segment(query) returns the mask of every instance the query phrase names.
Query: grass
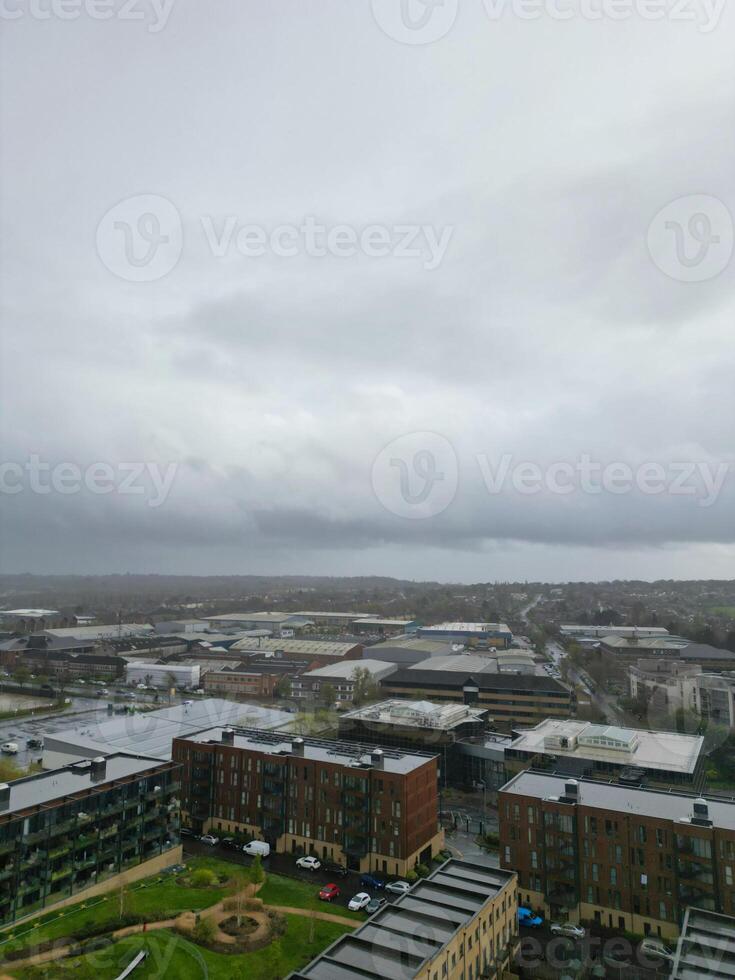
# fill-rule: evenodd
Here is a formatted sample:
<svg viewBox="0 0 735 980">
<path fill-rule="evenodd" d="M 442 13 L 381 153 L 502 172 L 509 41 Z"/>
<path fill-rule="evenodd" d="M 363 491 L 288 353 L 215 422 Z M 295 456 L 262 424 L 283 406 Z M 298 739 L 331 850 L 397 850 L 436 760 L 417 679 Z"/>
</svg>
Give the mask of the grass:
<svg viewBox="0 0 735 980">
<path fill-rule="evenodd" d="M 326 947 L 351 928 L 336 924 L 288 914 L 286 933 L 262 950 L 245 954 L 218 954 L 199 947 L 167 930 L 129 937 L 89 956 L 72 958 L 40 967 L 29 967 L 10 974 L 19 980 L 60 980 L 72 976 L 77 980 L 113 980 L 142 948 L 150 953 L 143 965 L 135 971 L 135 980 L 163 980 L 174 976 L 178 980 L 200 980 L 207 977 L 211 980 L 277 980 L 302 967 Z"/>
<path fill-rule="evenodd" d="M 21 934 L 6 945 L 0 945 L 0 960 L 4 951 L 34 946 L 40 942 L 64 937 L 87 925 L 110 925 L 111 929 L 119 927 L 120 894 L 117 888 L 103 895 L 87 899 L 61 910 L 41 916 L 36 919 L 7 927 L 0 935 L 0 942 L 10 935 Z M 232 891 L 226 884 L 217 887 L 199 889 L 181 886 L 175 876 L 153 876 L 131 886 L 126 890 L 125 907 L 127 912 L 159 920 L 169 918 L 189 909 L 201 909 L 215 904 Z M 218 874 L 231 875 L 234 867 L 226 862 L 204 857 L 193 857 L 186 862 L 190 872 L 204 867 Z"/>
<path fill-rule="evenodd" d="M 266 882 L 258 892 L 258 896 L 267 905 L 275 905 L 307 909 L 325 911 L 351 919 L 363 921 L 365 917 L 363 913 L 350 911 L 342 907 L 336 907 L 332 909 L 328 903 L 321 901 L 318 897 L 318 892 L 321 886 L 319 882 L 310 883 L 292 879 L 272 873 L 268 873 Z"/>
<path fill-rule="evenodd" d="M 710 611 L 716 614 L 724 616 L 735 619 L 735 606 L 723 605 L 725 606 L 717 606 L 711 607 Z"/>
</svg>

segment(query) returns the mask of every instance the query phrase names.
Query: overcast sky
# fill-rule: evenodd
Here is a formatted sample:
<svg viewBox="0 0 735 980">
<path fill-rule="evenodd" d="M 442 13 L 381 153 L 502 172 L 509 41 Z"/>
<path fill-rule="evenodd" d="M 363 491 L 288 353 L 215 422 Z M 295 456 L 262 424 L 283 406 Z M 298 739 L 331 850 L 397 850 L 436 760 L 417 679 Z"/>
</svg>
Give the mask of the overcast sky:
<svg viewBox="0 0 735 980">
<path fill-rule="evenodd" d="M 735 211 L 735 91 L 732 62 L 735 10 L 687 0 L 693 20 L 646 20 L 644 0 L 625 19 L 553 16 L 553 5 L 526 20 L 517 4 L 493 20 L 498 0 L 448 0 L 436 10 L 390 0 L 174 1 L 170 8 L 141 0 L 126 14 L 121 1 L 4 0 L 2 18 L 2 268 L 2 566 L 3 571 L 380 574 L 445 580 L 735 577 L 735 305 L 732 215 Z"/>
</svg>

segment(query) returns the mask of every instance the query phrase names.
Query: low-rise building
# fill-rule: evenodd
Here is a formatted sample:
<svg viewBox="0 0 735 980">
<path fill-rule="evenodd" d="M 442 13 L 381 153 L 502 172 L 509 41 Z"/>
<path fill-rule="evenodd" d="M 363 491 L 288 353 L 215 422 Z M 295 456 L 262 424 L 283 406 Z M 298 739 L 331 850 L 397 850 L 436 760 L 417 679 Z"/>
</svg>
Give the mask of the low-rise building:
<svg viewBox="0 0 735 980">
<path fill-rule="evenodd" d="M 432 658 L 407 668 L 401 668 L 380 682 L 381 691 L 388 697 L 406 697 L 416 700 L 443 701 L 455 701 L 485 709 L 497 729 L 507 731 L 520 726 L 532 725 L 547 717 L 569 717 L 574 707 L 574 697 L 571 690 L 542 671 L 535 673 L 524 673 L 513 670 L 505 672 L 499 667 L 497 658 L 460 654 L 455 656 Z"/>
<path fill-rule="evenodd" d="M 229 613 L 208 617 L 209 626 L 216 629 L 237 628 L 248 630 L 253 629 L 266 629 L 275 634 L 285 631 L 297 632 L 315 624 L 306 617 L 298 614 L 273 611 L 261 612 Z"/>
<path fill-rule="evenodd" d="M 665 637 L 669 635 L 668 629 L 660 627 L 616 626 L 601 626 L 578 624 L 567 624 L 560 627 L 561 636 L 571 638 L 588 637 L 601 638 L 610 636 L 631 637 Z"/>
<path fill-rule="evenodd" d="M 419 635 L 432 638 L 440 638 L 467 642 L 472 641 L 494 647 L 508 648 L 512 645 L 513 635 L 509 627 L 503 623 L 445 622 L 431 626 L 420 627 L 418 631 Z"/>
<path fill-rule="evenodd" d="M 404 875 L 418 863 L 429 864 L 444 846 L 444 836 L 438 822 L 438 761 L 436 755 L 361 746 L 351 743 L 296 737 L 253 729 L 227 729 L 217 728 L 173 741 L 173 759 L 182 765 L 182 817 L 198 832 L 243 832 L 268 842 L 274 851 L 296 854 L 310 853 L 360 871 L 377 871 L 393 875 Z"/>
<path fill-rule="evenodd" d="M 291 694 L 294 699 L 317 701 L 323 698 L 325 688 L 332 687 L 334 694 L 334 702 L 347 705 L 352 703 L 358 677 L 367 675 L 372 682 L 376 683 L 388 677 L 396 671 L 396 666 L 390 663 L 369 659 L 364 659 L 357 661 L 348 661 L 318 668 L 294 677 L 291 682 Z"/>
<path fill-rule="evenodd" d="M 733 980 L 735 976 L 735 917 L 717 914 L 703 909 L 689 907 L 686 912 L 670 976 L 672 980 L 702 980 L 706 978 L 713 980 Z"/>
<path fill-rule="evenodd" d="M 195 689 L 199 687 L 200 679 L 200 668 L 199 664 L 187 665 L 172 663 L 161 664 L 142 662 L 127 663 L 126 670 L 126 683 L 135 685 L 143 683 L 147 686 L 165 690 L 172 689 Z"/>
<path fill-rule="evenodd" d="M 683 786 L 699 790 L 704 780 L 704 738 L 675 732 L 651 731 L 596 724 L 570 719 L 545 719 L 532 729 L 519 733 L 505 752 L 506 765 L 509 775 L 527 769 L 543 770 L 571 776 L 601 779 L 637 785 L 645 783 L 663 786 Z"/>
<path fill-rule="evenodd" d="M 364 646 L 360 643 L 323 640 L 313 640 L 287 637 L 276 639 L 266 638 L 258 639 L 246 638 L 238 641 L 229 648 L 231 653 L 246 656 L 254 654 L 263 656 L 269 654 L 277 659 L 307 661 L 313 669 L 334 664 L 362 659 Z"/>
<path fill-rule="evenodd" d="M 601 640 L 599 644 L 599 653 L 603 656 L 609 656 L 614 662 L 629 667 L 641 659 L 659 659 L 665 661 L 679 660 L 684 663 L 698 664 L 707 669 L 714 670 L 735 669 L 735 652 L 705 644 L 692 643 L 672 638 L 644 638 L 611 636 Z"/>
<path fill-rule="evenodd" d="M 417 882 L 406 895 L 386 906 L 353 932 L 341 937 L 304 968 L 290 975 L 288 980 L 444 980 L 478 980 L 482 977 L 501 977 L 510 969 L 517 946 L 517 885 L 515 875 L 479 862 L 452 858 L 441 865 L 424 880 Z"/>
<path fill-rule="evenodd" d="M 352 629 L 356 634 L 368 634 L 380 636 L 394 636 L 406 633 L 415 632 L 420 624 L 416 619 L 394 619 L 375 617 L 367 617 L 353 622 Z"/>
<path fill-rule="evenodd" d="M 37 773 L 0 786 L 0 923 L 12 922 L 36 912 L 91 896 L 181 862 L 179 834 L 179 777 L 177 764 L 130 754 L 112 754 L 105 758 L 84 759 L 51 772 Z"/>
<path fill-rule="evenodd" d="M 550 916 L 598 923 L 607 928 L 647 935 L 677 937 L 687 907 L 693 905 L 716 913 L 735 913 L 735 800 L 703 800 L 694 794 L 640 788 L 592 780 L 579 780 L 527 770 L 514 776 L 499 793 L 500 866 L 518 871 L 521 900 L 532 907 L 545 909 Z"/>
</svg>

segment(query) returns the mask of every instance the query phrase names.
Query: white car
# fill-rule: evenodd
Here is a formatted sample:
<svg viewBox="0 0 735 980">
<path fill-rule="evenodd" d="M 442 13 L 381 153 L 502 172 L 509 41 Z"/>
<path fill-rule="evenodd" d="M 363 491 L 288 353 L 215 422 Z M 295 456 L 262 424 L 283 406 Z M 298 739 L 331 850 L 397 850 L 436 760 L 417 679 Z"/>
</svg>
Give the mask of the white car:
<svg viewBox="0 0 735 980">
<path fill-rule="evenodd" d="M 583 939 L 586 934 L 584 927 L 568 922 L 563 923 L 553 923 L 550 927 L 551 935 L 564 936 L 575 939 Z"/>
<path fill-rule="evenodd" d="M 310 855 L 299 857 L 296 862 L 296 866 L 303 869 L 315 871 L 321 867 L 321 862 L 315 857 Z"/>
<path fill-rule="evenodd" d="M 367 907 L 371 900 L 371 896 L 365 892 L 358 892 L 349 902 L 348 909 L 354 911 L 358 911 Z"/>
<path fill-rule="evenodd" d="M 216 846 L 219 842 L 219 838 L 215 836 L 210 834 L 206 834 L 200 838 L 201 842 L 211 846 Z"/>
<path fill-rule="evenodd" d="M 398 895 L 402 895 L 406 893 L 410 890 L 411 886 L 408 882 L 401 880 L 390 882 L 385 886 L 385 891 Z"/>
<path fill-rule="evenodd" d="M 143 683 L 139 683 L 136 688 L 143 691 L 147 690 L 147 686 Z"/>
</svg>

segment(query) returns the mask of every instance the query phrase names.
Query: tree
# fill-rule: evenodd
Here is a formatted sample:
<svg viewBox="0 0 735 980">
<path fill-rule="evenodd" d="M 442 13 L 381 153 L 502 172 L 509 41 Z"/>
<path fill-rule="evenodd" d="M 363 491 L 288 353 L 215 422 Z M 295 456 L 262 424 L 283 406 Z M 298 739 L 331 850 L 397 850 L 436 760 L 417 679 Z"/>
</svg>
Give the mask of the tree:
<svg viewBox="0 0 735 980">
<path fill-rule="evenodd" d="M 176 675 L 172 672 L 167 673 L 168 690 L 169 702 L 171 701 L 172 697 L 175 692 L 177 681 Z"/>
<path fill-rule="evenodd" d="M 336 690 L 332 684 L 327 682 L 321 686 L 320 695 L 320 699 L 325 706 L 333 706 L 337 699 Z"/>
<path fill-rule="evenodd" d="M 148 687 L 152 686 L 153 676 L 153 675 L 149 673 L 144 676 L 144 681 L 147 687 Z"/>
<path fill-rule="evenodd" d="M 251 865 L 249 873 L 250 880 L 255 884 L 261 884 L 265 879 L 265 872 L 262 866 L 261 855 L 256 854 Z"/>
<path fill-rule="evenodd" d="M 237 870 L 233 875 L 231 881 L 234 890 L 236 906 L 236 915 L 238 928 L 242 923 L 243 908 L 246 897 L 246 888 L 252 878 L 252 866 L 249 872 L 243 868 Z"/>
<path fill-rule="evenodd" d="M 13 677 L 20 687 L 22 688 L 26 682 L 30 679 L 30 671 L 24 666 L 20 665 L 13 670 Z"/>
<path fill-rule="evenodd" d="M 377 685 L 369 671 L 365 668 L 356 667 L 352 675 L 353 687 L 353 703 L 358 706 L 368 701 L 377 699 L 378 693 Z"/>
<path fill-rule="evenodd" d="M 291 697 L 291 680 L 289 676 L 285 675 L 280 677 L 275 687 L 274 692 L 275 696 L 280 699 L 286 699 Z"/>
</svg>

